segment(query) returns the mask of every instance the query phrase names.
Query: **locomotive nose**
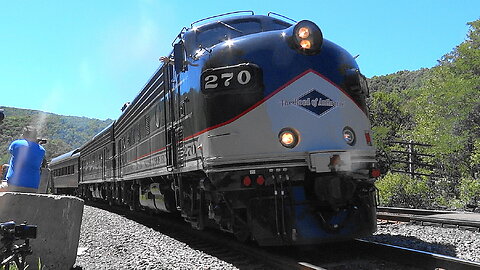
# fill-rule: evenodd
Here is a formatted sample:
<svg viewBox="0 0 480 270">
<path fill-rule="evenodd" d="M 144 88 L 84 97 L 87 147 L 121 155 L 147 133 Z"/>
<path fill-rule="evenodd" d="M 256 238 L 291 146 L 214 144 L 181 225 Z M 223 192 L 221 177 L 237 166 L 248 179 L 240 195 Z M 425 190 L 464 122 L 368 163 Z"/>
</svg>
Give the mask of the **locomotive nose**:
<svg viewBox="0 0 480 270">
<path fill-rule="evenodd" d="M 289 45 L 294 49 L 302 53 L 302 54 L 311 55 L 319 53 L 321 49 L 323 42 L 323 35 L 319 27 L 314 23 L 307 20 L 303 20 L 287 29 L 286 34 L 289 38 Z"/>
</svg>

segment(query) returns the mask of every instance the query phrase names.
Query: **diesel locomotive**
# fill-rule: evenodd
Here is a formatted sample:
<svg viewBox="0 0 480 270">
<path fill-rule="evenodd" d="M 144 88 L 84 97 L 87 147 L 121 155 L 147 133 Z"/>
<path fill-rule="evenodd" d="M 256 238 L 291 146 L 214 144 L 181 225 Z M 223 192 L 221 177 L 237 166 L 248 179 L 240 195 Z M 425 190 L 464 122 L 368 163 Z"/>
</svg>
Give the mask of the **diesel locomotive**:
<svg viewBox="0 0 480 270">
<path fill-rule="evenodd" d="M 368 95 L 368 86 L 353 57 L 347 51 L 325 38 L 316 23 L 305 20 L 296 22 L 277 14 L 256 15 L 252 12 L 233 12 L 200 20 L 183 29 L 172 44 L 173 50 L 134 99 L 124 107 L 120 117 L 79 149 L 67 156 L 76 160 L 78 182 L 74 188 L 78 195 L 86 199 L 100 199 L 112 204 L 126 205 L 135 211 L 144 209 L 177 213 L 196 229 L 211 227 L 232 233 L 240 240 L 253 239 L 261 245 L 284 245 L 307 244 L 336 241 L 369 235 L 376 230 L 376 190 L 374 183 L 378 173 L 365 99 Z"/>
</svg>

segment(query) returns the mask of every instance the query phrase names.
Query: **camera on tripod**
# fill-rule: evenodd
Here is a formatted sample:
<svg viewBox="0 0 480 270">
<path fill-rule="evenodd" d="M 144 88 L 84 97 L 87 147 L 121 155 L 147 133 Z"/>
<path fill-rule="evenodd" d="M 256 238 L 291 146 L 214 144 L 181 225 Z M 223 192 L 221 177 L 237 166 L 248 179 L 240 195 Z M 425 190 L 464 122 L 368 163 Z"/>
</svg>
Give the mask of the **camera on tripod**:
<svg viewBox="0 0 480 270">
<path fill-rule="evenodd" d="M 27 225 L 26 222 L 19 225 L 18 225 L 13 221 L 8 221 L 10 222 L 0 223 L 0 233 L 3 238 L 12 238 L 17 240 L 24 239 L 35 239 L 37 236 L 37 226 L 35 225 Z"/>
</svg>

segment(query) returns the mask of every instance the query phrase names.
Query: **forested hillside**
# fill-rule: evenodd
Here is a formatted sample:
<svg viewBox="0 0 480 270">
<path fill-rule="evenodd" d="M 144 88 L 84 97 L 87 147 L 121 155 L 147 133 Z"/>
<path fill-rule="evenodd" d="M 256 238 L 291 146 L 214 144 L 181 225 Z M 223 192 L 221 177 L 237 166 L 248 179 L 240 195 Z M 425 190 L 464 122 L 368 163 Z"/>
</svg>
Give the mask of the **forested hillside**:
<svg viewBox="0 0 480 270">
<path fill-rule="evenodd" d="M 385 76 L 373 77 L 369 81 L 372 94 L 369 101 L 373 129 L 382 171 L 387 174 L 377 185 L 383 193 L 382 200 L 386 205 L 407 206 L 411 205 L 419 207 L 437 205 L 451 207 L 480 202 L 480 59 L 480 20 L 468 23 L 470 27 L 466 40 L 440 59 L 435 67 L 412 72 L 404 71 Z M 436 177 L 419 177 L 412 181 L 408 175 L 393 174 L 389 172 L 402 166 L 392 161 L 394 157 L 392 150 L 401 150 L 390 141 L 406 141 L 410 140 L 433 145 L 424 149 L 427 156 L 419 157 L 421 162 L 434 165 L 429 168 L 423 168 L 421 172 L 434 175 Z"/>
<path fill-rule="evenodd" d="M 96 134 L 113 121 L 109 119 L 103 121 L 84 117 L 64 116 L 40 111 L 5 107 L 0 107 L 5 110 L 5 119 L 0 126 L 0 164 L 8 163 L 9 158 L 8 147 L 10 143 L 21 135 L 23 127 L 29 125 L 37 127 L 39 131 L 39 137 L 48 140 L 45 146 L 47 159 L 49 160 L 54 157 L 69 151 L 80 146 L 88 141 Z"/>
</svg>

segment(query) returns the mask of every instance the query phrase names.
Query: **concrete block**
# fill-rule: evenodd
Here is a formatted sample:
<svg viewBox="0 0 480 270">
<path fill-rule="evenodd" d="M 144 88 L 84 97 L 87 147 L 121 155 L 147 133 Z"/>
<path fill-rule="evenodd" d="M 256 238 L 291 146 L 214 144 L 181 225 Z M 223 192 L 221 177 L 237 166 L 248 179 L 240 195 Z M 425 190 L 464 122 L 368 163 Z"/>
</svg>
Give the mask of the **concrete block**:
<svg viewBox="0 0 480 270">
<path fill-rule="evenodd" d="M 80 230 L 83 212 L 84 201 L 76 197 L 28 193 L 6 192 L 0 192 L 0 222 L 15 221 L 17 225 L 27 221 L 27 224 L 38 226 L 37 231 L 37 238 L 29 240 L 33 253 L 26 258 L 29 265 L 29 269 L 37 269 L 38 258 L 40 258 L 42 265 L 47 269 L 56 269 L 67 270 L 72 268 L 75 263 L 80 234 Z"/>
<path fill-rule="evenodd" d="M 44 194 L 46 194 L 48 191 L 48 187 L 51 176 L 50 173 L 50 169 L 46 168 L 41 168 L 41 176 L 39 185 L 37 193 Z"/>
</svg>

